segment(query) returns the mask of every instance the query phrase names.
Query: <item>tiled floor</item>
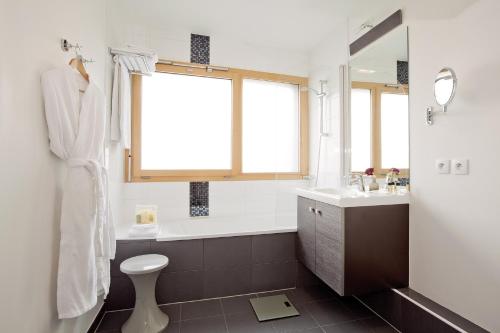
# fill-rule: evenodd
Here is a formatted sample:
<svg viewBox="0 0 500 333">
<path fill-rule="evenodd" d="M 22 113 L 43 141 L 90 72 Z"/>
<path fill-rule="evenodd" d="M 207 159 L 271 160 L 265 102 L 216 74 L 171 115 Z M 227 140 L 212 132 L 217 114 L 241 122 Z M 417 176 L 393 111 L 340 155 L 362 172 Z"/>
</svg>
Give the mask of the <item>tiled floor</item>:
<svg viewBox="0 0 500 333">
<path fill-rule="evenodd" d="M 310 288 L 301 288 L 284 291 L 241 296 L 160 306 L 170 317 L 170 325 L 162 332 L 191 333 L 261 333 L 302 332 L 315 333 L 364 332 L 383 333 L 396 331 L 353 298 L 341 298 L 329 289 L 324 287 L 314 287 Z M 274 294 L 285 293 L 300 312 L 300 316 L 259 323 L 248 300 L 250 298 Z M 120 333 L 120 328 L 130 314 L 131 310 L 106 313 L 96 332 L 103 333 Z"/>
</svg>

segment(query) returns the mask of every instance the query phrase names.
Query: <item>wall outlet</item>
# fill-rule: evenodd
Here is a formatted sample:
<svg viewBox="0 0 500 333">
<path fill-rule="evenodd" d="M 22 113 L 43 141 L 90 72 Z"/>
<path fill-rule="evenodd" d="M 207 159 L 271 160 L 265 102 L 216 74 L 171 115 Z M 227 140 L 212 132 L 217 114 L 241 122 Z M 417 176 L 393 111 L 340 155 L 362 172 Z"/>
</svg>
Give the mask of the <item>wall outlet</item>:
<svg viewBox="0 0 500 333">
<path fill-rule="evenodd" d="M 452 173 L 456 175 L 467 175 L 469 172 L 469 160 L 465 159 L 454 159 L 456 160 L 452 160 L 451 165 L 452 163 Z"/>
<path fill-rule="evenodd" d="M 437 159 L 436 162 L 436 169 L 439 174 L 449 174 L 450 172 L 450 160 L 441 159 Z"/>
</svg>

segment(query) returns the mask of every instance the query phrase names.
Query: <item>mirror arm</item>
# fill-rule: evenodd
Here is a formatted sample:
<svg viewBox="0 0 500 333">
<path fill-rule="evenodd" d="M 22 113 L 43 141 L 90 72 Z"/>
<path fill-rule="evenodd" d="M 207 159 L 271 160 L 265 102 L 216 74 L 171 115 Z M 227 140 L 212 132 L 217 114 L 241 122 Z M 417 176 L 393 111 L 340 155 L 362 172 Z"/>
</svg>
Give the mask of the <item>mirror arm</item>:
<svg viewBox="0 0 500 333">
<path fill-rule="evenodd" d="M 441 110 L 437 110 L 436 112 L 432 106 L 427 107 L 426 112 L 426 123 L 429 125 L 433 125 L 434 121 L 434 115 L 438 113 L 439 112 L 443 112 L 444 114 L 447 110 L 447 105 L 443 105 Z"/>
</svg>

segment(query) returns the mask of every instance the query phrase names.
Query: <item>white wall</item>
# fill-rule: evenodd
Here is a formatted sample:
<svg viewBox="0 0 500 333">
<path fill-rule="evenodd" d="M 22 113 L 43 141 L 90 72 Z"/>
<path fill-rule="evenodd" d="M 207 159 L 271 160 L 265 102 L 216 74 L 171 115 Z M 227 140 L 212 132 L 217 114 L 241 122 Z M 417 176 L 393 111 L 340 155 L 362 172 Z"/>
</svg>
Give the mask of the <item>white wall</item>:
<svg viewBox="0 0 500 333">
<path fill-rule="evenodd" d="M 158 52 L 160 59 L 190 62 L 190 33 L 209 34 L 211 38 L 211 64 L 232 67 L 303 76 L 308 75 L 308 53 L 253 45 L 226 35 L 214 34 L 206 31 L 192 30 L 186 26 L 171 27 L 166 21 L 164 26 L 156 26 L 123 13 L 120 8 L 120 1 L 108 1 L 108 44 L 114 46 L 132 45 L 150 48 Z M 136 204 L 154 204 L 159 206 L 158 218 L 160 223 L 167 223 L 176 219 L 184 219 L 189 217 L 189 182 L 143 183 L 123 183 L 123 151 L 118 145 L 113 145 L 111 152 L 111 161 L 114 201 L 116 206 L 115 213 L 119 235 L 125 234 L 134 220 Z M 296 197 L 293 192 L 294 188 L 306 184 L 306 181 L 219 181 L 210 183 L 210 217 L 267 214 L 288 215 L 293 219 L 296 212 Z"/>
<path fill-rule="evenodd" d="M 327 80 L 328 95 L 325 99 L 324 121 L 329 132 L 328 136 L 322 138 L 320 163 L 319 168 L 318 187 L 337 187 L 341 185 L 342 169 L 342 113 L 340 99 L 340 88 L 339 65 L 347 65 L 348 61 L 347 36 L 348 20 L 342 23 L 326 38 L 309 53 L 309 85 L 316 90 L 320 89 L 320 80 Z M 315 186 L 315 179 L 318 162 L 318 154 L 320 123 L 319 101 L 314 94 L 310 94 L 310 164 L 310 174 L 314 176 L 310 183 Z"/>
<path fill-rule="evenodd" d="M 0 332 L 85 332 L 99 307 L 75 320 L 58 321 L 56 310 L 56 278 L 59 244 L 59 218 L 61 199 L 60 185 L 64 177 L 64 164 L 50 153 L 40 85 L 40 74 L 47 69 L 66 64 L 71 55 L 63 53 L 59 45 L 59 38 L 64 36 L 74 42 L 78 42 L 85 46 L 83 53 L 97 62 L 88 66 L 89 72 L 102 88 L 104 81 L 105 32 L 105 6 L 101 0 L 78 1 L 72 0 L 37 1 L 17 0 L 0 2 L 0 31 L 1 35 L 0 73 L 0 182 L 2 189 L 0 196 L 0 256 L 1 260 L 0 289 Z"/>
<path fill-rule="evenodd" d="M 500 29 L 500 3 L 496 0 L 480 0 L 453 19 L 439 20 L 414 20 L 410 21 L 410 122 L 412 198 L 410 209 L 410 253 L 411 257 L 410 287 L 493 332 L 500 332 L 500 201 L 498 169 L 500 162 L 500 101 L 498 92 L 500 88 L 500 46 L 496 37 Z M 437 116 L 433 126 L 425 125 L 424 114 L 426 107 L 434 104 L 432 85 L 435 76 L 442 66 L 450 66 L 456 71 L 458 79 L 458 90 L 454 101 L 447 114 Z M 470 176 L 438 175 L 433 167 L 437 158 L 470 158 Z"/>
</svg>

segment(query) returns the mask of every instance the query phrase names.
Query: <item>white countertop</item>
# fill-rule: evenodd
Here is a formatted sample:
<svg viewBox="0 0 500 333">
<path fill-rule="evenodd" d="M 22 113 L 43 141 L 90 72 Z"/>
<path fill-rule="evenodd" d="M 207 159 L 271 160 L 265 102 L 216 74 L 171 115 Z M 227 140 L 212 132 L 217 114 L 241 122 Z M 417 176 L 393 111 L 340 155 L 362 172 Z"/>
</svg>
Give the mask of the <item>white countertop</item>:
<svg viewBox="0 0 500 333">
<path fill-rule="evenodd" d="M 384 190 L 368 192 L 361 192 L 356 190 L 350 189 L 320 188 L 297 188 L 296 192 L 299 196 L 340 207 L 353 207 L 372 206 L 385 205 L 408 204 L 410 203 L 410 195 L 408 191 L 404 190 L 400 190 L 396 193 L 390 193 Z"/>
</svg>

